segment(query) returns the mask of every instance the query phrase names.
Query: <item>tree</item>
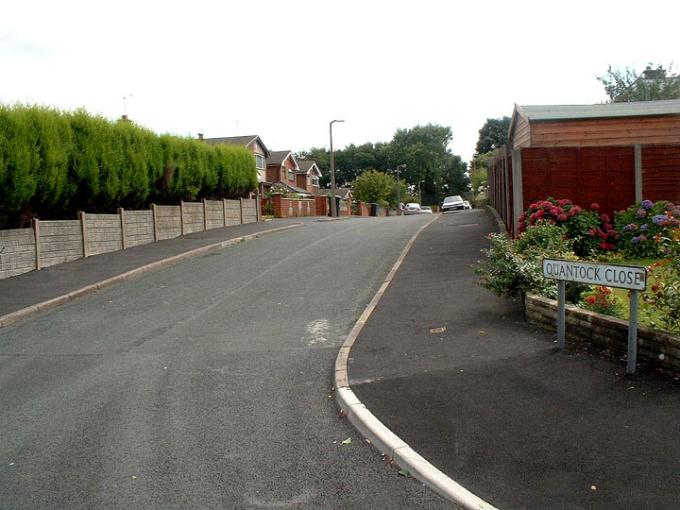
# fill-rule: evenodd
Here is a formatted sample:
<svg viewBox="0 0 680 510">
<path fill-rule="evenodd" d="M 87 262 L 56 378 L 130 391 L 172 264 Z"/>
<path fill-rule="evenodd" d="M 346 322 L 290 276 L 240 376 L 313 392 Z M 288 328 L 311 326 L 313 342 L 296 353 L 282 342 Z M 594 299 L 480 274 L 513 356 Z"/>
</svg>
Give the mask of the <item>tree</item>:
<svg viewBox="0 0 680 510">
<path fill-rule="evenodd" d="M 359 175 L 354 182 L 353 187 L 353 194 L 358 200 L 369 203 L 377 203 L 383 206 L 396 206 L 396 198 L 397 182 L 391 175 L 373 170 L 368 170 Z"/>
<path fill-rule="evenodd" d="M 446 195 L 456 194 L 461 195 L 469 191 L 470 187 L 470 179 L 466 172 L 467 170 L 467 165 L 458 155 L 451 155 L 448 160 L 444 169 L 443 176 L 443 193 Z"/>
<path fill-rule="evenodd" d="M 650 63 L 642 74 L 638 73 L 635 69 L 626 67 L 625 70 L 615 69 L 609 66 L 606 74 L 596 78 L 602 83 L 611 103 L 619 102 L 646 101 L 680 98 L 680 76 L 669 74 L 672 70 L 672 63 L 667 70 L 661 65 L 654 67 L 654 63 Z"/>
<path fill-rule="evenodd" d="M 510 117 L 505 116 L 501 118 L 488 118 L 483 126 L 479 131 L 479 138 L 476 147 L 476 154 L 483 154 L 494 150 L 504 145 L 508 139 L 508 133 L 511 120 Z"/>
<path fill-rule="evenodd" d="M 438 203 L 444 192 L 442 177 L 445 168 L 449 159 L 452 155 L 447 147 L 452 137 L 451 128 L 433 124 L 428 124 L 408 129 L 401 129 L 396 132 L 391 143 L 391 162 L 394 167 L 399 164 L 407 164 L 406 168 L 401 174 L 408 184 L 413 186 L 421 192 L 422 201 L 425 205 Z"/>
</svg>

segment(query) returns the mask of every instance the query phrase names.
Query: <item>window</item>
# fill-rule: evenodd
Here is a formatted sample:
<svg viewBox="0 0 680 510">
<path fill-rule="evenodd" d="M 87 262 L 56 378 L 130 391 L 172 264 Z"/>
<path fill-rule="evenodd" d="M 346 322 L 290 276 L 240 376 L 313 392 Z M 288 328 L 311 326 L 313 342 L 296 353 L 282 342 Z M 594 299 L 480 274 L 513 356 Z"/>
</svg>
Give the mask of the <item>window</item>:
<svg viewBox="0 0 680 510">
<path fill-rule="evenodd" d="M 312 179 L 312 183 L 313 185 L 318 187 L 319 185 L 319 178 L 317 176 L 313 176 Z"/>
<path fill-rule="evenodd" d="M 262 155 L 256 154 L 254 155 L 256 164 L 256 168 L 260 169 L 264 169 L 265 167 L 265 159 Z"/>
<path fill-rule="evenodd" d="M 288 180 L 294 180 L 294 173 L 292 169 L 288 169 Z"/>
</svg>

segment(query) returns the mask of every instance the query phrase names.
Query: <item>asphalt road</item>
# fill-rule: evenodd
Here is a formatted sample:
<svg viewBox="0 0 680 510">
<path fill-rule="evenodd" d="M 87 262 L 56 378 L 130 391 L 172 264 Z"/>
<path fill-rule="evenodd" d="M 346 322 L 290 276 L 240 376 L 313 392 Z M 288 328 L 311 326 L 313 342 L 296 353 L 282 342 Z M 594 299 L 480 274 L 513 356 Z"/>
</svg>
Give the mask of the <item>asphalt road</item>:
<svg viewBox="0 0 680 510">
<path fill-rule="evenodd" d="M 47 508 L 237 508 L 241 509 L 450 508 L 449 504 L 412 479 L 402 477 L 338 415 L 331 389 L 333 366 L 338 347 L 411 236 L 429 217 L 408 217 L 308 223 L 305 227 L 234 246 L 99 292 L 0 331 L 0 509 Z"/>
</svg>

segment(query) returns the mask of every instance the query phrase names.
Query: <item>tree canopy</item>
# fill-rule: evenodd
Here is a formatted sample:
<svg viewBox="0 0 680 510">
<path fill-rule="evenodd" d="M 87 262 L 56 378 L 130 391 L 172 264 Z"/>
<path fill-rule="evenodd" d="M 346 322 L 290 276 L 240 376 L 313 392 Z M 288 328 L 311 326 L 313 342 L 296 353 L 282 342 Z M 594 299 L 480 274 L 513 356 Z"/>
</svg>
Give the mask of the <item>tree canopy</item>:
<svg viewBox="0 0 680 510">
<path fill-rule="evenodd" d="M 511 121 L 510 117 L 505 116 L 501 118 L 488 118 L 483 126 L 479 131 L 479 137 L 476 146 L 476 154 L 483 154 L 494 150 L 507 143 L 509 127 Z"/>
<path fill-rule="evenodd" d="M 649 101 L 653 100 L 674 99 L 680 98 L 680 76 L 672 75 L 672 63 L 667 70 L 661 65 L 650 63 L 642 73 L 638 73 L 634 68 L 614 69 L 610 66 L 605 74 L 597 78 L 602 84 L 609 98 L 609 102 Z"/>
<path fill-rule="evenodd" d="M 466 193 L 469 189 L 469 179 L 466 173 L 467 166 L 460 157 L 452 154 L 447 145 L 452 138 L 451 128 L 433 124 L 428 124 L 407 129 L 398 129 L 389 143 L 367 143 L 360 145 L 353 144 L 335 152 L 336 170 L 336 182 L 338 186 L 351 186 L 362 175 L 370 169 L 396 177 L 396 168 L 400 165 L 407 165 L 401 170 L 400 178 L 408 188 L 421 195 L 424 204 L 437 204 L 445 195 Z M 302 159 L 314 159 L 322 172 L 321 186 L 327 186 L 329 181 L 329 152 L 324 148 L 313 148 L 298 154 Z"/>
</svg>

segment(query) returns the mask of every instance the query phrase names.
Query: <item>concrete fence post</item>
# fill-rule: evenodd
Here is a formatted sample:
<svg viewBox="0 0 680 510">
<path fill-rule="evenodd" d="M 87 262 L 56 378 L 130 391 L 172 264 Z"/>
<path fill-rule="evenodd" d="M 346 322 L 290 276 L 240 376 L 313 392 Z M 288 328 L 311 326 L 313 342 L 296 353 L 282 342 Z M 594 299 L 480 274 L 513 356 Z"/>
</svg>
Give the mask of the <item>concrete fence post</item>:
<svg viewBox="0 0 680 510">
<path fill-rule="evenodd" d="M 256 221 L 259 222 L 261 221 L 261 199 L 259 191 L 259 189 L 256 193 L 255 197 L 256 205 Z"/>
<path fill-rule="evenodd" d="M 222 200 L 223 210 L 223 227 L 226 227 L 226 220 L 227 216 L 226 207 L 226 199 L 223 198 Z"/>
<path fill-rule="evenodd" d="M 156 204 L 151 204 L 151 208 L 153 225 L 153 236 L 154 242 L 158 242 L 158 234 L 157 217 Z"/>
<path fill-rule="evenodd" d="M 180 201 L 180 223 L 181 231 L 180 235 L 183 236 L 184 234 L 184 216 L 183 209 L 184 211 L 183 205 L 183 201 Z"/>
<path fill-rule="evenodd" d="M 83 248 L 83 256 L 84 258 L 88 257 L 87 229 L 86 222 L 86 213 L 83 211 L 79 211 L 78 215 L 81 223 L 81 229 Z"/>
<path fill-rule="evenodd" d="M 120 220 L 121 236 L 121 245 L 123 250 L 127 249 L 126 248 L 126 240 L 125 221 L 125 217 L 124 210 L 121 206 L 119 209 L 118 207 L 118 212 Z"/>
<path fill-rule="evenodd" d="M 40 259 L 41 255 L 40 250 L 40 233 L 39 218 L 32 218 L 32 225 L 34 234 L 35 244 L 36 269 L 37 270 L 41 269 Z"/>
<path fill-rule="evenodd" d="M 207 210 L 207 206 L 206 199 L 202 199 L 203 209 L 203 217 L 204 231 L 207 231 L 208 229 Z"/>
<path fill-rule="evenodd" d="M 240 224 L 243 224 L 243 197 L 239 198 L 240 210 Z"/>
</svg>

